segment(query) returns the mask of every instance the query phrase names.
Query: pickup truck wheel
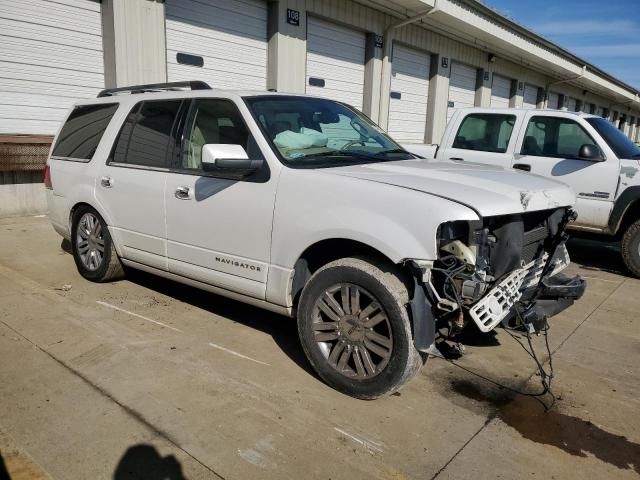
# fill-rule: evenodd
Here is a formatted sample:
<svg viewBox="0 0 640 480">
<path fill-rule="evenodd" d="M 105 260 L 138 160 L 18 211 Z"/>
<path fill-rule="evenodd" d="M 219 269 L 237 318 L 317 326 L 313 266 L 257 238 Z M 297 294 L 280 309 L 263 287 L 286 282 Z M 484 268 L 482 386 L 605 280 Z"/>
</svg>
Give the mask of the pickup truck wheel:
<svg viewBox="0 0 640 480">
<path fill-rule="evenodd" d="M 321 268 L 312 276 L 302 292 L 298 312 L 298 329 L 302 345 L 309 360 L 317 373 L 327 384 L 344 393 L 361 399 L 374 399 L 397 390 L 413 376 L 422 367 L 422 358 L 413 343 L 409 316 L 407 311 L 408 295 L 407 289 L 392 266 L 360 258 L 347 258 L 332 262 Z"/>
<path fill-rule="evenodd" d="M 111 237 L 106 224 L 97 212 L 91 208 L 83 206 L 75 210 L 73 218 L 71 239 L 74 259 L 79 272 L 84 278 L 96 282 L 106 282 L 120 278 L 125 275 L 122 265 L 118 257 Z"/>
<path fill-rule="evenodd" d="M 640 219 L 627 228 L 623 236 L 621 244 L 623 260 L 626 266 L 635 277 L 640 277 Z"/>
</svg>

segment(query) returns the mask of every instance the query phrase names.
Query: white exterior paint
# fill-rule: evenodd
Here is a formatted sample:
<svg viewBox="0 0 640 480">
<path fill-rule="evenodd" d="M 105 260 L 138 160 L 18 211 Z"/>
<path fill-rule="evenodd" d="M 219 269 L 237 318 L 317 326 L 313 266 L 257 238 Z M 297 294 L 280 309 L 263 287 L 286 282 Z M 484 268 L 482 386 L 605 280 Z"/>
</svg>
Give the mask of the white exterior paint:
<svg viewBox="0 0 640 480">
<path fill-rule="evenodd" d="M 90 0 L 66 0 L 62 2 L 43 0 L 24 0 L 19 2 L 9 1 L 0 1 L 0 134 L 37 134 L 54 135 L 67 110 L 77 99 L 94 97 L 104 86 L 103 49 L 100 4 Z"/>
<path fill-rule="evenodd" d="M 508 78 L 493 74 L 491 93 L 491 107 L 498 108 L 507 108 L 510 106 L 511 90 L 512 80 Z"/>
<path fill-rule="evenodd" d="M 388 131 L 394 139 L 401 142 L 420 143 L 424 141 L 428 101 L 430 55 L 426 53 L 397 44 L 393 48 L 393 63 L 392 68 L 391 91 L 401 95 L 400 99 L 390 98 Z"/>
<path fill-rule="evenodd" d="M 203 2 L 192 0 L 166 0 L 167 75 L 169 82 L 196 79 L 206 81 L 215 88 L 266 89 L 267 65 L 267 11 L 266 2 L 259 0 L 210 0 Z M 204 62 L 203 67 L 179 64 L 175 58 L 179 52 L 203 57 Z"/>
<path fill-rule="evenodd" d="M 308 20 L 307 29 L 306 91 L 310 95 L 325 97 L 344 102 L 360 110 L 363 104 L 365 69 L 365 34 L 359 31 L 345 27 L 310 16 Z M 325 87 L 312 86 L 308 84 L 311 77 L 325 80 Z"/>
<path fill-rule="evenodd" d="M 558 94 L 554 92 L 550 92 L 548 93 L 547 104 L 547 108 L 552 109 L 558 109 L 560 108 L 559 103 L 559 94 Z"/>
<path fill-rule="evenodd" d="M 449 98 L 448 96 L 449 106 L 447 112 L 447 120 L 449 120 L 455 109 L 459 108 L 472 107 L 475 103 L 475 94 L 477 78 L 477 69 L 457 62 L 452 62 L 451 66 L 449 86 Z"/>
<path fill-rule="evenodd" d="M 529 84 L 525 84 L 524 88 L 523 97 L 523 108 L 528 109 L 533 109 L 537 108 L 538 92 L 538 87 Z"/>
<path fill-rule="evenodd" d="M 567 97 L 567 111 L 571 112 L 575 112 L 576 110 L 577 103 L 577 99 L 573 97 Z"/>
</svg>

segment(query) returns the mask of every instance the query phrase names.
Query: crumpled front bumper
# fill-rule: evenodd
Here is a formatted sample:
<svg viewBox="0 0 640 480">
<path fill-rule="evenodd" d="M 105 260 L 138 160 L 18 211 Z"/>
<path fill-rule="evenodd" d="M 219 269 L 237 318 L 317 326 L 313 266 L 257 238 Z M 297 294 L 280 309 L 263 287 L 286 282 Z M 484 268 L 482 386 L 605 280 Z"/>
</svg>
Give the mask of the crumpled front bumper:
<svg viewBox="0 0 640 480">
<path fill-rule="evenodd" d="M 536 260 L 525 266 L 512 272 L 494 287 L 481 299 L 469 309 L 470 316 L 482 332 L 489 332 L 501 323 L 507 324 L 519 311 L 525 323 L 530 322 L 535 326 L 542 325 L 546 319 L 559 313 L 570 306 L 583 295 L 586 288 L 586 282 L 579 275 L 570 278 L 560 273 L 570 262 L 566 248 L 563 243 L 558 248 L 551 263 L 551 271 L 541 280 L 548 258 L 548 254 L 543 255 Z M 527 306 L 524 310 L 521 306 L 526 302 Z"/>
</svg>

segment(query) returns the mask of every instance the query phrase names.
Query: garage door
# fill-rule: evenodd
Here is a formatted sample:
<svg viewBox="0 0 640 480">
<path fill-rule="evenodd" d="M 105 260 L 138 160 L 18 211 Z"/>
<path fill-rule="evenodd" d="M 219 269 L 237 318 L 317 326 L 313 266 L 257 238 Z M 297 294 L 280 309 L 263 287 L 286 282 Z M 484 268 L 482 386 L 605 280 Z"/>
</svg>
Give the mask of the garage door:
<svg viewBox="0 0 640 480">
<path fill-rule="evenodd" d="M 491 102 L 491 107 L 500 108 L 507 108 L 510 106 L 511 88 L 512 83 L 511 79 L 493 74 L 493 79 L 492 79 Z"/>
<path fill-rule="evenodd" d="M 598 117 L 603 117 L 604 113 L 604 108 L 600 106 L 596 106 L 595 113 L 595 115 L 600 116 Z"/>
<path fill-rule="evenodd" d="M 577 101 L 576 98 L 572 97 L 568 97 L 567 102 L 567 110 L 570 112 L 575 112 L 576 110 Z"/>
<path fill-rule="evenodd" d="M 523 97 L 523 108 L 529 109 L 533 109 L 537 108 L 538 92 L 539 88 L 533 85 L 525 84 L 524 88 Z"/>
<path fill-rule="evenodd" d="M 309 17 L 307 31 L 306 92 L 311 95 L 321 96 L 344 102 L 360 110 L 363 105 L 365 61 L 365 34 L 355 30 L 343 27 L 327 21 Z"/>
<path fill-rule="evenodd" d="M 473 107 L 475 104 L 475 90 L 477 78 L 477 69 L 458 63 L 452 63 L 451 66 L 448 103 L 447 120 L 451 119 L 454 109 L 458 108 Z"/>
<path fill-rule="evenodd" d="M 266 90 L 267 54 L 267 13 L 266 2 L 258 0 L 209 0 L 205 1 L 185 0 L 166 0 L 167 77 L 169 81 L 176 81 L 197 79 L 206 81 L 214 88 Z"/>
<path fill-rule="evenodd" d="M 87 0 L 67 0 L 63 2 L 43 0 L 23 0 L 19 2 L 0 1 L 0 134 L 38 134 L 51 135 L 55 133 L 66 111 L 77 99 L 93 97 L 104 87 L 104 70 L 101 26 L 100 3 Z"/>
<path fill-rule="evenodd" d="M 388 130 L 392 137 L 398 141 L 410 143 L 423 143 L 424 139 L 427 111 L 430 62 L 430 55 L 426 53 L 396 44 L 393 48 L 393 57 L 389 115 Z"/>
<path fill-rule="evenodd" d="M 549 92 L 547 102 L 547 108 L 552 109 L 558 109 L 559 107 L 559 94 L 553 92 Z"/>
</svg>

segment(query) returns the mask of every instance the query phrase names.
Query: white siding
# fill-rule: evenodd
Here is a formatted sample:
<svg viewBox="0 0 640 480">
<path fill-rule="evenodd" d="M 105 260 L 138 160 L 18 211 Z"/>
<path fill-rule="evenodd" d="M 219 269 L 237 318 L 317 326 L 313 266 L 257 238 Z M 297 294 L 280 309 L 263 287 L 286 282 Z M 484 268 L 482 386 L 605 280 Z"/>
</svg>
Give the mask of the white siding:
<svg viewBox="0 0 640 480">
<path fill-rule="evenodd" d="M 344 102 L 362 111 L 364 89 L 365 63 L 365 34 L 356 30 L 312 17 L 308 17 L 307 34 L 306 94 L 325 97 Z M 324 87 L 308 85 L 311 77 L 325 80 Z"/>
<path fill-rule="evenodd" d="M 502 108 L 507 108 L 510 106 L 511 88 L 512 81 L 511 79 L 494 74 L 492 79 L 491 100 L 491 107 Z"/>
<path fill-rule="evenodd" d="M 205 1 L 185 0 L 166 0 L 167 81 L 195 80 L 205 80 L 214 88 L 262 90 L 266 89 L 267 61 L 267 10 L 265 2 L 258 0 L 209 0 Z M 179 52 L 203 57 L 204 67 L 191 66 L 177 63 L 176 57 Z"/>
<path fill-rule="evenodd" d="M 554 92 L 550 92 L 548 93 L 547 104 L 547 108 L 552 109 L 558 109 L 559 107 L 559 94 L 558 94 Z"/>
<path fill-rule="evenodd" d="M 454 110 L 458 108 L 473 107 L 475 104 L 475 93 L 477 77 L 477 69 L 463 64 L 452 62 L 451 65 L 449 91 L 449 98 L 448 96 L 449 106 L 447 112 L 447 122 L 451 117 Z"/>
<path fill-rule="evenodd" d="M 427 114 L 430 63 L 430 54 L 396 44 L 393 48 L 393 57 L 391 87 L 391 91 L 400 95 L 400 99 L 391 97 L 390 102 L 388 130 L 392 137 L 398 141 L 410 143 L 423 143 L 424 139 Z"/>
<path fill-rule="evenodd" d="M 525 84 L 524 88 L 523 99 L 523 108 L 533 109 L 537 108 L 538 91 L 538 87 L 529 84 Z"/>
<path fill-rule="evenodd" d="M 0 1 L 0 134 L 40 134 L 51 135 L 55 133 L 66 111 L 77 99 L 93 97 L 104 87 L 104 72 L 100 4 L 90 0 L 67 0 L 54 2 L 46 0 L 24 0 L 20 1 Z"/>
</svg>

